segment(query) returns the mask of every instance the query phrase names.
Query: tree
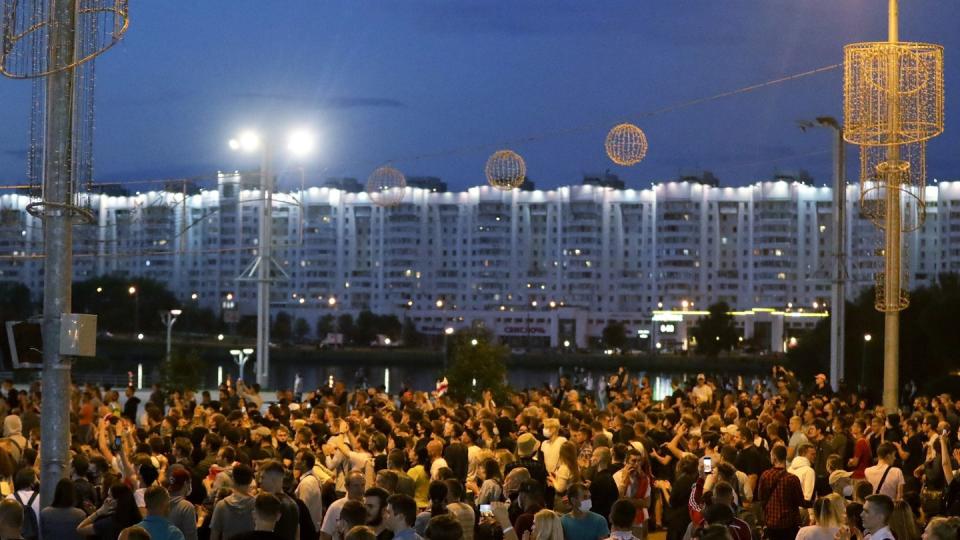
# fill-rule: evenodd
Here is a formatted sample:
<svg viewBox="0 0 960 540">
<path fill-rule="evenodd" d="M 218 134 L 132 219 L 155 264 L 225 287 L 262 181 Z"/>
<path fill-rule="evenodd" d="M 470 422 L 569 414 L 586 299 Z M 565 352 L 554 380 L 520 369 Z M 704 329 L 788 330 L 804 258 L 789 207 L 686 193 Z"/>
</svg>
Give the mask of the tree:
<svg viewBox="0 0 960 540">
<path fill-rule="evenodd" d="M 411 318 L 405 318 L 402 327 L 402 338 L 403 344 L 407 347 L 418 347 L 423 345 L 425 338 L 424 334 L 419 331 Z"/>
<path fill-rule="evenodd" d="M 316 325 L 316 337 L 321 340 L 325 338 L 329 333 L 333 332 L 335 320 L 335 317 L 331 314 L 326 314 L 319 318 Z"/>
<path fill-rule="evenodd" d="M 186 333 L 205 334 L 215 334 L 221 332 L 225 326 L 222 322 L 210 308 L 200 308 L 188 305 L 183 308 L 181 315 L 178 316 L 176 323 L 178 330 Z"/>
<path fill-rule="evenodd" d="M 281 311 L 276 314 L 271 332 L 272 339 L 273 339 L 279 342 L 289 342 L 292 336 L 292 319 L 289 313 Z"/>
<path fill-rule="evenodd" d="M 709 306 L 707 315 L 699 319 L 692 332 L 697 344 L 697 353 L 711 357 L 715 357 L 721 352 L 730 350 L 737 344 L 737 334 L 733 318 L 730 314 L 730 306 L 723 301 Z"/>
<path fill-rule="evenodd" d="M 17 320 L 23 320 L 28 318 L 34 313 L 34 306 L 31 301 L 29 288 L 21 283 L 15 283 L 5 282 L 0 284 L 0 296 L 3 300 L 0 304 L 0 321 Z"/>
<path fill-rule="evenodd" d="M 159 314 L 164 311 L 179 307 L 179 303 L 173 294 L 163 283 L 147 278 L 129 278 L 118 276 L 104 276 L 76 283 L 73 288 L 72 303 L 73 311 L 77 313 L 88 313 L 98 315 L 98 330 L 132 333 L 137 330 L 157 333 L 164 329 Z M 129 291 L 131 286 L 135 292 L 132 295 Z"/>
<path fill-rule="evenodd" d="M 377 332 L 377 316 L 369 310 L 363 310 L 357 316 L 354 332 L 351 336 L 351 341 L 360 346 L 367 346 L 376 339 Z"/>
<path fill-rule="evenodd" d="M 341 314 L 337 319 L 337 332 L 344 335 L 345 340 L 350 340 L 355 333 L 356 332 L 353 317 L 349 314 Z"/>
<path fill-rule="evenodd" d="M 297 318 L 294 324 L 293 332 L 297 340 L 301 342 L 304 341 L 310 332 L 310 325 L 305 319 L 301 318 Z"/>
<path fill-rule="evenodd" d="M 950 390 L 951 378 L 943 375 L 960 369 L 960 360 L 955 353 L 960 347 L 960 333 L 955 331 L 954 323 L 960 316 L 960 277 L 956 274 L 941 274 L 935 284 L 911 290 L 909 307 L 901 313 L 900 340 L 900 379 L 902 383 L 912 380 L 920 386 L 920 392 L 929 394 Z M 868 397 L 879 398 L 882 387 L 882 378 L 884 327 L 883 314 L 875 310 L 875 292 L 872 287 L 863 290 L 854 302 L 847 302 L 845 329 L 845 369 L 842 377 L 847 388 L 854 390 L 861 386 Z M 830 352 L 829 318 L 823 318 L 813 330 L 798 338 L 798 346 L 787 353 L 787 358 L 798 377 L 808 382 L 816 372 L 828 373 Z M 869 333 L 871 341 L 863 339 Z"/>
<path fill-rule="evenodd" d="M 466 329 L 456 333 L 449 344 L 450 366 L 445 375 L 448 380 L 448 391 L 451 397 L 458 399 L 474 398 L 479 399 L 484 389 L 491 389 L 496 399 L 502 399 L 506 390 L 506 359 L 509 355 L 509 348 L 494 341 L 491 332 L 481 329 Z"/>
<path fill-rule="evenodd" d="M 395 340 L 401 337 L 403 329 L 403 325 L 397 315 L 380 315 L 377 319 L 377 333 L 385 335 Z"/>
<path fill-rule="evenodd" d="M 236 330 L 239 335 L 243 337 L 256 337 L 257 331 L 257 317 L 255 316 L 245 315 L 240 318 Z"/>
<path fill-rule="evenodd" d="M 168 392 L 175 390 L 197 390 L 202 384 L 201 368 L 202 364 L 197 349 L 188 349 L 187 351 L 177 350 L 173 352 L 169 361 L 162 363 L 160 368 L 161 386 Z"/>
<path fill-rule="evenodd" d="M 627 341 L 625 325 L 618 321 L 610 321 L 604 328 L 602 332 L 602 339 L 605 346 L 609 348 L 622 349 L 625 347 Z"/>
</svg>

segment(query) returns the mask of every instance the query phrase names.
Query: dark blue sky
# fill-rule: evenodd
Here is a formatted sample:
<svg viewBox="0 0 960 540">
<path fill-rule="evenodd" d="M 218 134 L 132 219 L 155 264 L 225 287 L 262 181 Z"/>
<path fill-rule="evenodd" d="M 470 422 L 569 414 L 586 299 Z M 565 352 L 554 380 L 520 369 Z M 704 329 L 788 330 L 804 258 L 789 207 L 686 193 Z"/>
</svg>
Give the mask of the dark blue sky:
<svg viewBox="0 0 960 540">
<path fill-rule="evenodd" d="M 483 183 L 483 161 L 504 143 L 540 134 L 552 135 L 511 146 L 526 158 L 530 177 L 542 188 L 578 182 L 582 173 L 611 169 L 637 188 L 675 177 L 680 170 L 711 169 L 725 185 L 740 185 L 768 177 L 776 169 L 807 168 L 820 184 L 829 180 L 830 157 L 829 140 L 828 131 L 800 132 L 794 122 L 819 115 L 842 115 L 841 69 L 650 118 L 637 118 L 642 112 L 842 61 L 843 43 L 886 39 L 886 0 L 406 0 L 402 2 L 383 0 L 133 0 L 131 27 L 123 42 L 98 60 L 95 165 L 100 180 L 120 180 L 200 175 L 256 165 L 228 151 L 226 140 L 245 126 L 312 126 L 321 133 L 321 146 L 308 165 L 309 176 L 365 176 L 387 159 L 409 175 L 439 175 L 455 189 Z M 960 41 L 960 2 L 953 0 L 901 0 L 901 39 L 942 43 L 946 50 L 947 131 L 928 146 L 929 178 L 960 178 L 958 112 L 950 98 L 960 92 L 956 55 Z M 24 178 L 30 83 L 4 79 L 0 84 L 0 176 L 5 182 Z M 607 129 L 617 122 L 633 120 L 647 132 L 650 148 L 647 160 L 629 169 L 616 167 L 606 159 L 602 144 Z M 584 125 L 597 127 L 564 135 L 556 132 Z M 459 151 L 439 157 L 409 159 L 446 150 Z"/>
</svg>

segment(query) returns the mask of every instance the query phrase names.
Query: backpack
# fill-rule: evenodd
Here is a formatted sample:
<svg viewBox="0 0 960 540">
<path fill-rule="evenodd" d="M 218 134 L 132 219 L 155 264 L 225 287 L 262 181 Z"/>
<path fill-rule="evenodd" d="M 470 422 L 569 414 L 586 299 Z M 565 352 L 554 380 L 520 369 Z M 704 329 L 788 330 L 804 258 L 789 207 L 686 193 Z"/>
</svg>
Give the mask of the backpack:
<svg viewBox="0 0 960 540">
<path fill-rule="evenodd" d="M 39 536 L 39 528 L 38 517 L 32 505 L 38 495 L 38 491 L 34 490 L 28 501 L 25 504 L 21 499 L 18 492 L 14 491 L 14 496 L 17 502 L 20 503 L 24 511 L 24 517 L 21 529 L 21 535 L 24 540 L 37 540 Z"/>
</svg>

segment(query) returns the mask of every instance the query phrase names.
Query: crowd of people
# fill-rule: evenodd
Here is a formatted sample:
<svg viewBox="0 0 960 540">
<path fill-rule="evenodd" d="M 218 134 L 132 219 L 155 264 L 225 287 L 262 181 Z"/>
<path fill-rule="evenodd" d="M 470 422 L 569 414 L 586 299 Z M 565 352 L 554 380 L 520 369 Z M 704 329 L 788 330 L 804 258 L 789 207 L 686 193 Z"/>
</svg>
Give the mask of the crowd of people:
<svg viewBox="0 0 960 540">
<path fill-rule="evenodd" d="M 955 540 L 960 523 L 960 405 L 948 395 L 917 397 L 897 411 L 884 410 L 853 394 L 835 394 L 823 374 L 803 385 L 785 368 L 776 366 L 770 376 L 751 379 L 699 376 L 674 381 L 672 394 L 656 400 L 648 379 L 619 369 L 593 391 L 561 378 L 558 384 L 460 402 L 441 392 L 405 391 L 390 396 L 377 387 L 348 390 L 342 382 L 310 392 L 280 391 L 266 403 L 257 385 L 225 384 L 217 392 L 155 391 L 142 403 L 132 388 L 77 387 L 71 396 L 71 457 L 62 479 L 54 486 L 39 485 L 40 386 L 20 390 L 8 381 L 1 386 L 0 417 L 4 418 L 0 454 L 0 540 L 419 540 L 632 540 L 662 533 L 668 540 L 695 539 Z M 42 509 L 39 494 L 52 490 L 52 503 Z"/>
</svg>

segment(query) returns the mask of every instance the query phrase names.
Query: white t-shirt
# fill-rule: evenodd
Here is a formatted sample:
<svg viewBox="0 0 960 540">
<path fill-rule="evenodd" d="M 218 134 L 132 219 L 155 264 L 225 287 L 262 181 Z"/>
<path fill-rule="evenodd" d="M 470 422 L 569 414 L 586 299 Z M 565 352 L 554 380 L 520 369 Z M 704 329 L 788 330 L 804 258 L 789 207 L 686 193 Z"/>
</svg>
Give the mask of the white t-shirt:
<svg viewBox="0 0 960 540">
<path fill-rule="evenodd" d="M 348 499 L 345 496 L 331 503 L 324 517 L 320 531 L 333 537 L 342 508 Z"/>
<path fill-rule="evenodd" d="M 692 393 L 697 403 L 704 403 L 712 401 L 713 388 L 706 384 L 701 385 L 697 385 L 692 388 Z"/>
<path fill-rule="evenodd" d="M 544 464 L 548 473 L 554 473 L 559 463 L 559 457 L 560 447 L 568 440 L 564 437 L 560 436 L 553 441 L 547 440 L 543 442 L 541 446 L 544 458 Z"/>
<path fill-rule="evenodd" d="M 818 525 L 812 525 L 800 528 L 796 536 L 796 540 L 833 540 L 835 537 L 839 529 L 838 527 L 822 527 Z"/>
<path fill-rule="evenodd" d="M 482 465 L 479 461 L 481 450 L 478 446 L 474 445 L 468 446 L 468 471 L 467 476 L 468 480 L 472 480 L 476 479 L 478 468 Z"/>
<path fill-rule="evenodd" d="M 443 468 L 448 467 L 448 464 L 444 458 L 440 457 L 433 461 L 430 467 L 431 480 L 439 480 L 439 471 Z"/>
<path fill-rule="evenodd" d="M 33 490 L 21 490 L 16 492 L 20 499 L 24 505 L 29 501 L 34 492 Z M 40 496 L 38 495 L 34 500 L 31 506 L 33 509 L 37 519 L 37 524 L 39 528 L 40 510 Z M 13 493 L 12 493 L 5 498 L 5 499 L 16 500 Z M 38 536 L 40 535 L 40 531 L 38 530 Z"/>
<path fill-rule="evenodd" d="M 896 501 L 898 490 L 905 481 L 902 472 L 900 468 L 891 466 L 889 472 L 884 480 L 884 484 L 880 488 L 879 493 L 888 496 Z M 873 492 L 876 493 L 878 485 L 888 467 L 887 465 L 882 463 L 868 468 L 864 471 L 866 481 L 867 480 L 873 488 Z"/>
</svg>

